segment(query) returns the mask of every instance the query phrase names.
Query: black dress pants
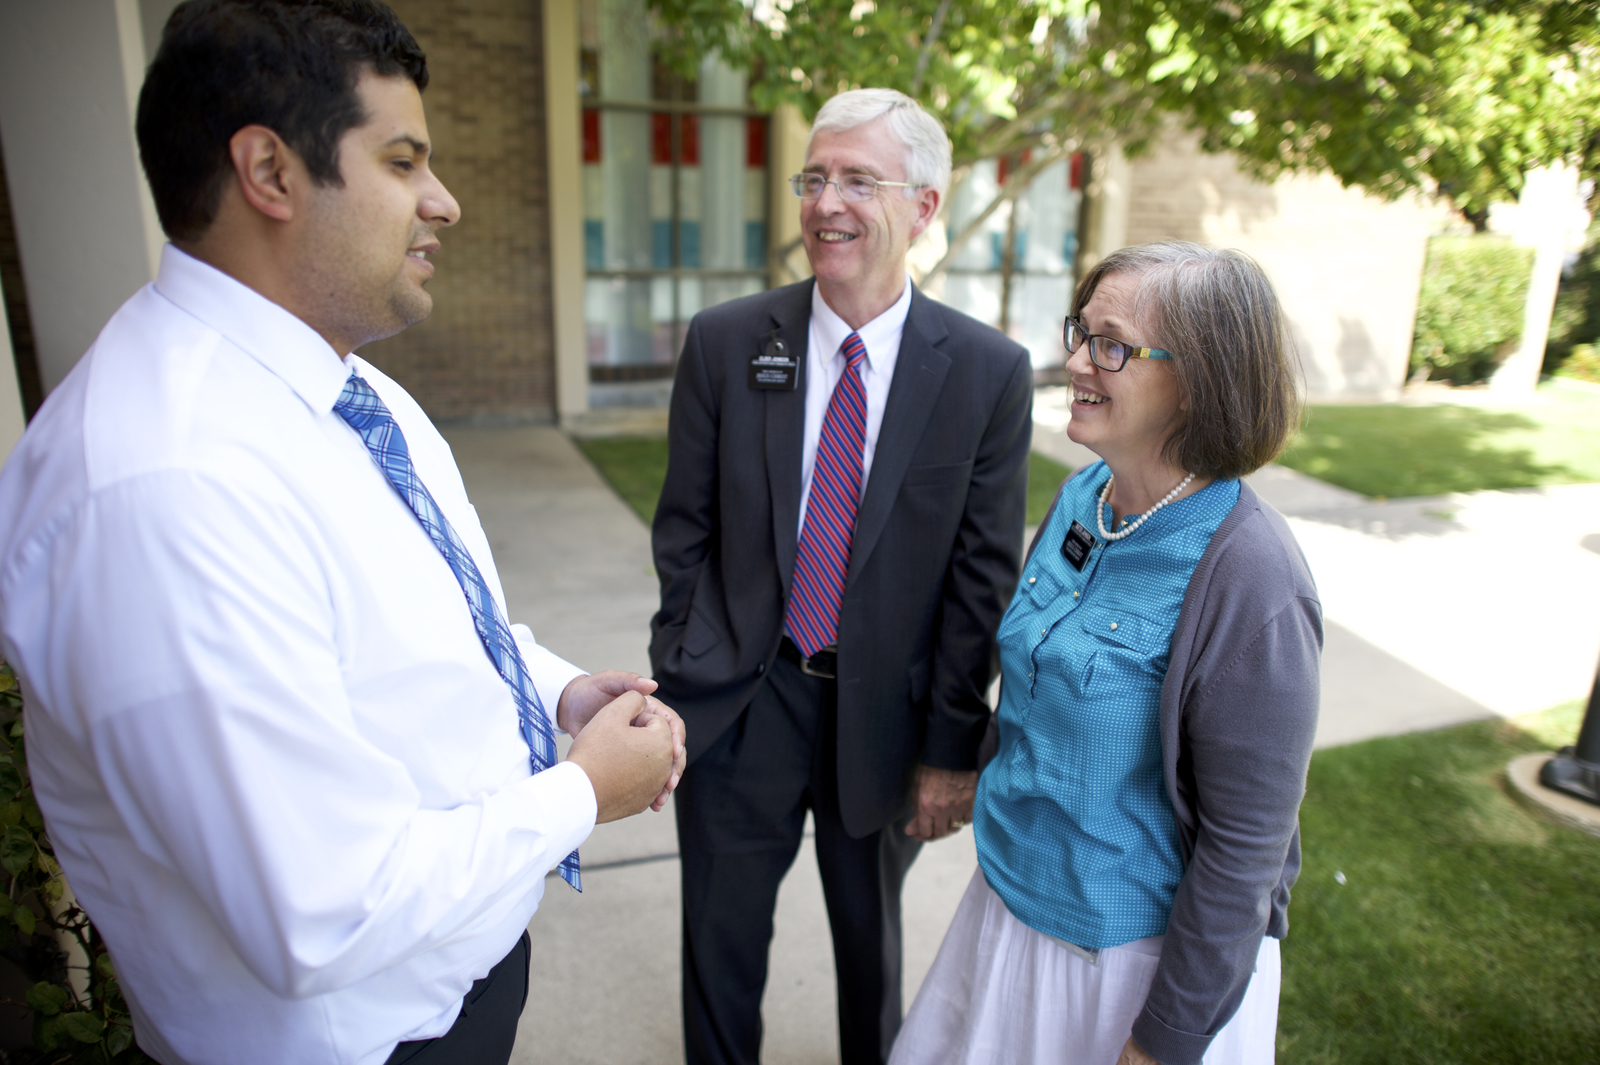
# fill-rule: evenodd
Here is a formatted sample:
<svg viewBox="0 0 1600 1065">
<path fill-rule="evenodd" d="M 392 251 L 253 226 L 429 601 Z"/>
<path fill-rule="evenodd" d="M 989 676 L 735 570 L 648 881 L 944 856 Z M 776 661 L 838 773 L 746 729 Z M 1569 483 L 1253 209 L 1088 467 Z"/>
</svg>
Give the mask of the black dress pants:
<svg viewBox="0 0 1600 1065">
<path fill-rule="evenodd" d="M 909 816 L 861 839 L 849 837 L 840 819 L 836 773 L 835 682 L 805 675 L 794 663 L 780 657 L 741 718 L 690 766 L 675 793 L 683 888 L 683 1007 L 687 1065 L 757 1065 L 762 1033 L 761 1010 L 778 888 L 801 844 L 807 808 L 811 810 L 816 828 L 815 847 L 834 944 L 842 1065 L 885 1063 L 902 1019 L 902 945 L 900 898 L 904 878 L 921 845 L 903 832 Z"/>
<path fill-rule="evenodd" d="M 475 981 L 464 998 L 461 1012 L 449 1030 L 439 1038 L 399 1043 L 385 1065 L 505 1065 L 509 1060 L 515 1041 L 517 1025 L 528 995 L 531 942 L 525 931 L 509 954 L 492 968 L 486 977 Z"/>
</svg>

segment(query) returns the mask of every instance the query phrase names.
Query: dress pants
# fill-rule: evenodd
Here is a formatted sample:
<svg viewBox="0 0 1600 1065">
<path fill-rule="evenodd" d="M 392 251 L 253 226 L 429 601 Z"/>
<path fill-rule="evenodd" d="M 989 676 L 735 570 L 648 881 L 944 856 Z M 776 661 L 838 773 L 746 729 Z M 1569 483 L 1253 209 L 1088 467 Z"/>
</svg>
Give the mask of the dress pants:
<svg viewBox="0 0 1600 1065">
<path fill-rule="evenodd" d="M 509 1060 L 515 1041 L 517 1025 L 528 996 L 531 940 L 525 931 L 509 954 L 482 979 L 475 981 L 464 998 L 461 1012 L 449 1030 L 439 1038 L 399 1043 L 385 1065 L 505 1065 Z"/>
<path fill-rule="evenodd" d="M 742 716 L 689 767 L 675 793 L 683 888 L 683 1008 L 687 1065 L 757 1065 L 762 1034 L 761 1009 L 778 887 L 799 849 L 808 807 L 816 825 L 815 847 L 834 944 L 842 1065 L 879 1065 L 886 1061 L 902 1020 L 902 944 L 900 896 L 904 878 L 921 845 L 903 832 L 910 815 L 862 838 L 850 838 L 840 819 L 836 773 L 836 683 L 804 674 L 795 663 L 780 657 Z"/>
</svg>

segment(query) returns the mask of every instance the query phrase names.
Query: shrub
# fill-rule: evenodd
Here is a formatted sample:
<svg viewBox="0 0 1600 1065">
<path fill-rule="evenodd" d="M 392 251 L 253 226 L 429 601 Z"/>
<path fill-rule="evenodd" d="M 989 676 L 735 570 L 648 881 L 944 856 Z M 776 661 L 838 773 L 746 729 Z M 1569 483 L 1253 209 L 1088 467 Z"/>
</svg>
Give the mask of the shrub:
<svg viewBox="0 0 1600 1065">
<path fill-rule="evenodd" d="M 1516 246 L 1505 238 L 1483 235 L 1465 237 L 1434 237 L 1429 243 L 1419 299 L 1411 364 L 1414 373 L 1426 368 L 1428 377 L 1463 384 L 1484 381 L 1520 338 L 1534 251 Z"/>
<path fill-rule="evenodd" d="M 1586 246 L 1571 271 L 1562 278 L 1552 318 L 1550 334 L 1545 353 L 1543 371 L 1548 374 L 1559 374 L 1600 382 L 1600 368 L 1595 365 L 1594 343 L 1600 339 L 1600 216 L 1597 216 L 1587 235 Z"/>
<path fill-rule="evenodd" d="M 113 973 L 110 957 L 82 909 L 74 903 L 55 857 L 27 774 L 21 694 L 11 667 L 0 658 L 0 955 L 21 971 L 30 985 L 24 1002 L 0 999 L 0 1010 L 20 1019 L 25 1005 L 32 1013 L 32 1046 L 0 1057 L 17 1065 L 136 1065 L 152 1061 L 136 1047 L 128 1010 Z"/>
</svg>

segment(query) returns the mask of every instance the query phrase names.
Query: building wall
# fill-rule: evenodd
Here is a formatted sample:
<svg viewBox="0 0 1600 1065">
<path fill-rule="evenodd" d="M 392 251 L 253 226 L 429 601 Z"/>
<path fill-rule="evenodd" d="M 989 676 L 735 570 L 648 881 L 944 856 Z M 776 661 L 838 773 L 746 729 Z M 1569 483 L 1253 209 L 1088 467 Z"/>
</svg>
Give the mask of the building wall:
<svg viewBox="0 0 1600 1065">
<path fill-rule="evenodd" d="M 1241 249 L 1261 263 L 1277 289 L 1299 344 L 1309 396 L 1318 400 L 1385 400 L 1397 397 L 1405 380 L 1427 237 L 1444 221 L 1444 209 L 1414 195 L 1389 203 L 1344 187 L 1331 175 L 1286 176 L 1269 185 L 1244 175 L 1231 156 L 1201 153 L 1192 134 L 1174 134 L 1150 155 L 1130 161 L 1127 244 L 1176 238 Z"/>
<path fill-rule="evenodd" d="M 434 418 L 500 421 L 543 421 L 553 419 L 556 395 L 551 296 L 550 245 L 541 0 L 389 0 L 427 53 L 431 79 L 424 98 L 435 155 L 433 167 L 462 206 L 462 221 L 441 233 L 442 251 L 434 258 L 439 271 L 429 287 L 436 304 L 430 318 L 396 337 L 366 346 L 360 353 L 400 381 Z"/>
</svg>

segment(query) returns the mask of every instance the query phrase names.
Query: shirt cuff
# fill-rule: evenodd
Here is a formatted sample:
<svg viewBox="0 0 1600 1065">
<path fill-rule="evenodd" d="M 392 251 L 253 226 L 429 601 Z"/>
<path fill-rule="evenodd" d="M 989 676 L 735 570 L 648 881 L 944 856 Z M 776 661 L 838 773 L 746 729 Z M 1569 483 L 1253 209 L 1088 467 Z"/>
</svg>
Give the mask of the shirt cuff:
<svg viewBox="0 0 1600 1065">
<path fill-rule="evenodd" d="M 598 811 L 595 791 L 585 771 L 577 763 L 562 761 L 530 778 L 521 784 L 534 808 L 529 815 L 537 818 L 540 831 L 546 835 L 549 841 L 552 868 L 584 842 L 594 830 Z"/>
</svg>

